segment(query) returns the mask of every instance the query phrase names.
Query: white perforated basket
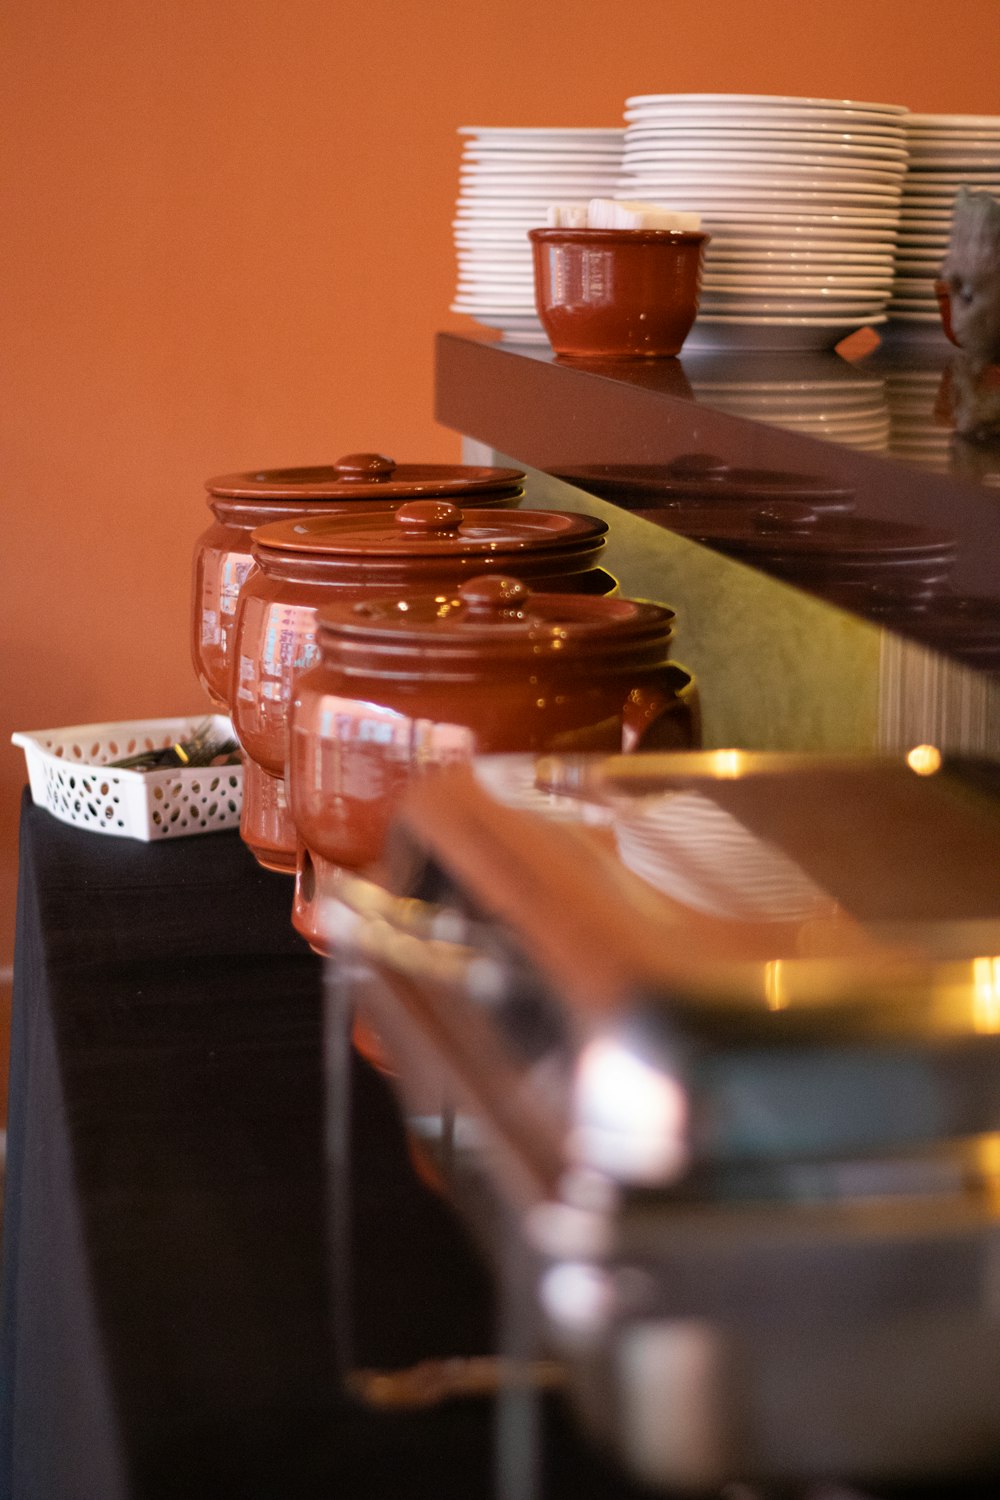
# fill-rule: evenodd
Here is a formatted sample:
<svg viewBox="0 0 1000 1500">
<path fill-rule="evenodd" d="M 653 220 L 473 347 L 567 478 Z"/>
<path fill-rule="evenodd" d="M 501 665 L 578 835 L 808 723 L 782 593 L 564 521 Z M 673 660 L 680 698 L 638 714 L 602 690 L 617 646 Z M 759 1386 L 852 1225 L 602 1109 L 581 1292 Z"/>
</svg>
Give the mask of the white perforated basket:
<svg viewBox="0 0 1000 1500">
<path fill-rule="evenodd" d="M 12 742 L 25 750 L 32 800 L 65 822 L 101 833 L 147 841 L 215 831 L 239 825 L 242 802 L 243 766 L 193 767 L 147 771 L 108 767 L 108 762 L 145 750 L 160 748 L 190 737 L 205 720 L 204 716 L 83 725 L 12 734 Z M 215 735 L 221 740 L 232 736 L 231 723 L 224 715 L 210 716 Z"/>
</svg>

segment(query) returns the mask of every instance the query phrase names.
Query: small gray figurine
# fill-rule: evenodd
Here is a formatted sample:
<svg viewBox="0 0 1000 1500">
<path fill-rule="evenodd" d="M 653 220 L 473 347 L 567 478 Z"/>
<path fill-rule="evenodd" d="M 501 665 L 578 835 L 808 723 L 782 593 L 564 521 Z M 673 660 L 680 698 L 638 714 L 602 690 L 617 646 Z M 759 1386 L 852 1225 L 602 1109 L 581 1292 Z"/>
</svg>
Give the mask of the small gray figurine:
<svg viewBox="0 0 1000 1500">
<path fill-rule="evenodd" d="M 953 363 L 951 393 L 956 431 L 979 441 L 1000 437 L 1000 202 L 988 193 L 971 191 L 963 185 L 956 198 L 948 251 L 940 272 L 950 324 L 950 335 L 961 351 Z"/>
</svg>

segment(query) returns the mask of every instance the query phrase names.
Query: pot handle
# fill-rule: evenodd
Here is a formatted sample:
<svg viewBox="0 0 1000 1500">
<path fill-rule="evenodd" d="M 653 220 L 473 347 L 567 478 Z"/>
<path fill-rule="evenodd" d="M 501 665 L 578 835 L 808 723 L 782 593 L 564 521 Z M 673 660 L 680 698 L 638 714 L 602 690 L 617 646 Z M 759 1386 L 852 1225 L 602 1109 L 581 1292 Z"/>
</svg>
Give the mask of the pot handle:
<svg viewBox="0 0 1000 1500">
<path fill-rule="evenodd" d="M 668 663 L 653 679 L 629 694 L 622 715 L 622 752 L 629 753 L 639 750 L 682 750 L 699 748 L 701 741 L 701 718 L 698 688 L 691 674 L 676 663 Z"/>
</svg>

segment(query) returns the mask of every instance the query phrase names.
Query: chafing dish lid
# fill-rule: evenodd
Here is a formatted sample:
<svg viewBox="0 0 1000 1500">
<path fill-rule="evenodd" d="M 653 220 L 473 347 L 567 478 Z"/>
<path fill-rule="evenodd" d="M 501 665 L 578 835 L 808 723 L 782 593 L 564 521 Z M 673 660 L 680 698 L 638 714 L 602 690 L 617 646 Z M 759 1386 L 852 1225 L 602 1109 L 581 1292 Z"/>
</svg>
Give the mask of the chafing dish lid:
<svg viewBox="0 0 1000 1500">
<path fill-rule="evenodd" d="M 704 1163 L 796 1160 L 925 1143 L 1000 1127 L 1000 875 L 1000 814 L 993 773 L 920 776 L 904 764 L 736 756 L 727 762 L 705 755 L 533 761 L 536 786 L 562 799 L 558 820 L 527 810 L 522 779 L 513 806 L 504 805 L 503 780 L 459 767 L 412 786 L 397 827 L 391 887 L 410 893 L 432 865 L 441 906 L 474 911 L 526 958 L 535 977 L 535 1005 L 552 1007 L 560 1022 L 535 1033 L 563 1037 L 574 1102 L 567 1127 L 570 1155 L 626 1181 L 670 1184 Z M 698 911 L 625 858 L 615 823 L 637 819 L 677 793 L 709 790 L 749 835 L 780 853 L 801 875 L 800 910 L 732 917 Z M 874 856 L 860 873 L 847 870 L 836 895 L 826 881 L 850 842 Z M 817 831 L 838 823 L 844 831 L 830 858 L 808 859 Z M 456 1001 L 426 986 L 425 999 L 443 1025 Z M 904 878 L 887 900 L 878 889 L 895 859 Z M 496 1003 L 500 981 L 487 1008 L 493 1026 L 518 1025 Z M 566 795 L 582 799 L 579 819 L 565 816 Z M 921 857 L 914 881 L 904 867 L 916 848 Z M 673 851 L 673 873 L 685 863 L 684 839 Z M 481 988 L 464 1000 L 479 1013 L 485 1005 Z"/>
</svg>

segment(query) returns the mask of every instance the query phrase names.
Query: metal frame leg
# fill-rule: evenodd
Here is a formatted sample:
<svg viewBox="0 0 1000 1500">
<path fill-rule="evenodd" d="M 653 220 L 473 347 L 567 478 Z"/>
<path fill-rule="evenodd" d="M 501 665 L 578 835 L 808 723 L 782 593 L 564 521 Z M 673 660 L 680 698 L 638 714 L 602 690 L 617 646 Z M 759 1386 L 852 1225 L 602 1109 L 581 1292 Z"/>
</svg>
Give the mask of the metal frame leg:
<svg viewBox="0 0 1000 1500">
<path fill-rule="evenodd" d="M 513 1233 L 507 1231 L 501 1251 L 499 1314 L 499 1353 L 504 1375 L 497 1397 L 495 1434 L 496 1500 L 540 1500 L 542 1475 L 541 1433 L 542 1425 L 541 1399 L 533 1369 L 538 1352 L 537 1317 L 533 1305 L 533 1269 L 522 1246 L 518 1244 Z"/>
<path fill-rule="evenodd" d="M 324 985 L 325 1001 L 324 1032 L 325 1072 L 328 1094 L 326 1113 L 326 1149 L 330 1183 L 328 1235 L 330 1240 L 334 1361 L 341 1388 L 348 1389 L 353 1366 L 354 1346 L 351 1147 L 352 1143 L 352 985 L 356 976 L 356 962 L 346 957 L 327 960 Z"/>
</svg>

